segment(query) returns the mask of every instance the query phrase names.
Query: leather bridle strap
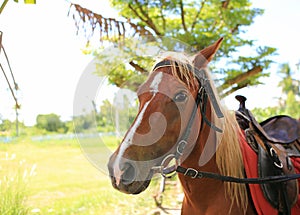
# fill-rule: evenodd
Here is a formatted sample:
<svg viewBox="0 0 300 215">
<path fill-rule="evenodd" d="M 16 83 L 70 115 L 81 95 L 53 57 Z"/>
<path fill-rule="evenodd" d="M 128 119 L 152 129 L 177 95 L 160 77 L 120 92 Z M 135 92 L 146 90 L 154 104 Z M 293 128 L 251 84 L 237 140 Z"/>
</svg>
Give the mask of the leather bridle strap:
<svg viewBox="0 0 300 215">
<path fill-rule="evenodd" d="M 173 158 L 180 164 L 180 159 L 186 146 L 193 124 L 198 108 L 199 106 L 202 117 L 202 120 L 206 122 L 208 126 L 209 126 L 216 131 L 222 133 L 223 131 L 208 120 L 206 116 L 206 112 L 207 96 L 209 96 L 212 104 L 215 110 L 215 112 L 218 118 L 222 118 L 224 116 L 217 102 L 213 91 L 210 85 L 209 80 L 206 75 L 206 71 L 203 69 L 199 70 L 196 68 L 186 63 L 187 68 L 194 74 L 199 83 L 200 87 L 197 94 L 192 112 L 186 128 L 183 134 L 177 144 L 176 152 L 167 156 L 168 159 Z M 175 165 L 170 167 L 163 167 L 167 159 L 165 158 L 162 162 L 160 166 L 154 167 L 153 168 L 156 172 L 157 170 L 165 177 L 173 177 L 167 175 L 176 171 Z M 160 67 L 173 66 L 179 67 L 178 63 L 174 61 L 168 60 L 163 60 L 155 65 L 152 71 L 154 71 Z"/>
<path fill-rule="evenodd" d="M 209 120 L 206 116 L 206 108 L 207 98 L 207 94 L 205 93 L 203 94 L 202 103 L 204 104 L 201 109 L 200 108 L 202 118 L 206 123 L 206 124 L 214 130 L 220 133 L 224 132 L 221 130 L 223 129 L 221 129 L 216 126 L 210 121 Z"/>
<path fill-rule="evenodd" d="M 174 158 L 179 164 L 180 162 L 180 157 L 181 157 L 186 146 L 188 142 L 187 142 L 191 131 L 196 114 L 199 106 L 203 106 L 201 108 L 207 104 L 202 104 L 203 100 L 202 97 L 205 95 L 204 88 L 201 87 L 198 92 L 192 112 L 186 128 L 183 134 L 180 139 L 176 144 L 177 147 L 175 153 L 171 154 L 170 154 L 164 158 L 160 166 L 154 167 L 153 168 L 154 170 L 158 170 L 162 175 L 162 176 L 166 178 L 170 178 L 175 174 L 170 175 L 170 173 L 175 173 L 176 171 L 176 166 L 174 165 L 170 167 L 165 167 L 164 165 L 167 159 Z"/>
<path fill-rule="evenodd" d="M 213 129 L 218 132 L 222 133 L 222 129 L 219 128 L 207 119 L 206 114 L 207 94 L 208 94 L 207 90 L 211 91 L 211 94 L 213 94 L 214 102 L 213 100 L 215 111 L 219 118 L 223 117 L 223 114 L 220 109 L 214 95 L 213 91 L 205 74 L 207 72 L 204 70 L 199 70 L 196 68 L 188 64 L 185 65 L 188 67 L 189 71 L 193 72 L 198 81 L 200 85 L 195 101 L 195 104 L 192 111 L 191 115 L 186 128 L 183 134 L 180 139 L 177 143 L 177 148 L 174 156 L 176 160 L 180 160 L 179 159 L 183 153 L 184 149 L 187 144 L 187 141 L 191 131 L 195 116 L 200 105 L 200 109 L 203 120 Z M 171 61 L 169 60 L 165 60 L 158 63 L 154 66 L 153 71 L 161 67 L 171 66 L 175 64 L 176 68 L 177 67 L 179 66 L 177 62 Z"/>
<path fill-rule="evenodd" d="M 179 160 L 183 153 L 184 149 L 187 144 L 188 139 L 193 125 L 194 119 L 196 115 L 199 105 L 202 110 L 205 105 L 206 107 L 206 103 L 205 102 L 204 104 L 202 99 L 205 95 L 205 93 L 204 88 L 200 87 L 199 91 L 198 91 L 194 106 L 189 120 L 186 128 L 183 134 L 177 144 L 177 148 L 175 154 L 175 159 L 178 160 Z"/>
<path fill-rule="evenodd" d="M 240 178 L 228 176 L 226 176 L 215 173 L 200 171 L 198 171 L 192 168 L 185 168 L 181 166 L 176 167 L 176 172 L 179 173 L 183 174 L 192 178 L 207 178 L 219 180 L 225 182 L 230 182 L 244 184 L 259 184 L 274 183 L 285 182 L 290 180 L 294 180 L 300 178 L 300 174 L 284 175 L 272 176 L 261 178 Z"/>
</svg>

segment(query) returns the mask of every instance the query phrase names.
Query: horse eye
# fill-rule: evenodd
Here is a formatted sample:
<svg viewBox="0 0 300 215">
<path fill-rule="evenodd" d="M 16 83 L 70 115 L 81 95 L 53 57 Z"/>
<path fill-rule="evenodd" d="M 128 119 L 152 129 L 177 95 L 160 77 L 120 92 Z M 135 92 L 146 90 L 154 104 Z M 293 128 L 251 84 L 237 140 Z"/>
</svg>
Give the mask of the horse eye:
<svg viewBox="0 0 300 215">
<path fill-rule="evenodd" d="M 174 101 L 177 102 L 183 102 L 187 99 L 187 95 L 183 92 L 179 92 L 181 93 L 176 94 L 174 98 Z"/>
</svg>

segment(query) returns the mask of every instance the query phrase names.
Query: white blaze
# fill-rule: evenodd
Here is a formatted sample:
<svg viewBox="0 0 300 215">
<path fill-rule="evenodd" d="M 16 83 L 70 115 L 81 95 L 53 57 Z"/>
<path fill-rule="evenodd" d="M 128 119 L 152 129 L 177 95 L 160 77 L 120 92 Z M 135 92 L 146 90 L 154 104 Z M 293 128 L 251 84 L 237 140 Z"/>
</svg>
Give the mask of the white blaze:
<svg viewBox="0 0 300 215">
<path fill-rule="evenodd" d="M 154 92 L 155 95 L 158 91 L 159 85 L 161 83 L 163 74 L 164 73 L 160 72 L 158 73 L 157 73 L 152 82 L 150 86 L 151 91 Z"/>
<path fill-rule="evenodd" d="M 116 180 L 117 185 L 119 185 L 121 176 L 123 174 L 123 170 L 122 172 L 119 167 L 120 165 L 120 161 L 124 154 L 126 150 L 132 143 L 133 138 L 136 131 L 142 121 L 145 112 L 148 106 L 155 96 L 158 91 L 160 83 L 161 83 L 163 74 L 162 72 L 158 72 L 153 79 L 152 83 L 150 85 L 150 92 L 153 92 L 153 95 L 151 99 L 145 103 L 142 109 L 138 115 L 134 123 L 131 128 L 128 132 L 123 142 L 121 143 L 117 157 L 114 164 L 114 173 Z"/>
</svg>

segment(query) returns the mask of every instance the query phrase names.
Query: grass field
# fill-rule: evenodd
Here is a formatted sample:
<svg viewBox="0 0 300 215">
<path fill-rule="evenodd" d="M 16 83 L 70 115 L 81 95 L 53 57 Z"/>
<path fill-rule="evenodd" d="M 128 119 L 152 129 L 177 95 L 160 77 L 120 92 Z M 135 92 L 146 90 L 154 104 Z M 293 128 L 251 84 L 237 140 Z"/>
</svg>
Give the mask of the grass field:
<svg viewBox="0 0 300 215">
<path fill-rule="evenodd" d="M 92 214 L 152 214 L 156 207 L 152 196 L 158 191 L 159 183 L 156 179 L 146 191 L 138 195 L 129 195 L 123 194 L 113 189 L 110 183 L 108 176 L 94 167 L 86 158 L 83 154 L 77 140 L 73 139 L 69 140 L 57 140 L 33 141 L 29 138 L 24 138 L 11 143 L 0 143 L 0 182 L 9 181 L 10 184 L 17 183 L 16 178 L 21 178 L 24 182 L 24 186 L 15 189 L 23 189 L 22 192 L 25 196 L 25 202 L 21 203 L 26 207 L 26 214 L 64 214 L 68 215 L 75 214 L 83 215 Z M 164 199 L 163 206 L 171 208 L 180 208 L 180 202 L 176 198 L 179 188 L 169 185 L 164 195 Z M 104 142 L 109 142 L 110 147 L 113 147 L 115 139 L 109 138 Z"/>
</svg>

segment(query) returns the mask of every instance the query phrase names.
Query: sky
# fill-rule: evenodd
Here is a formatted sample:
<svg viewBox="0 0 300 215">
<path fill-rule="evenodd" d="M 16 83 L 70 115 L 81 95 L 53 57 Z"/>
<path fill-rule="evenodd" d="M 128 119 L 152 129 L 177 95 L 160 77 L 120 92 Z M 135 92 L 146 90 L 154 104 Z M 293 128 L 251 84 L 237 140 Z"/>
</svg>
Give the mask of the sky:
<svg viewBox="0 0 300 215">
<path fill-rule="evenodd" d="M 26 5 L 10 0 L 0 16 L 0 29 L 3 33 L 2 43 L 8 55 L 13 72 L 20 89 L 17 96 L 21 104 L 19 119 L 27 125 L 34 125 L 38 114 L 56 113 L 61 116 L 61 120 L 68 120 L 72 118 L 74 96 L 79 80 L 93 57 L 82 53 L 86 41 L 83 35 L 76 35 L 76 28 L 72 17 L 67 15 L 69 8 L 69 1 L 57 0 L 38 0 L 36 5 Z M 256 40 L 257 45 L 276 47 L 278 55 L 272 59 L 281 64 L 287 62 L 296 70 L 295 65 L 300 59 L 300 31 L 299 27 L 300 13 L 300 1 L 296 0 L 254 0 L 252 6 L 265 9 L 264 15 L 256 18 L 254 24 L 248 28 L 244 36 Z M 267 79 L 262 79 L 265 85 L 244 89 L 226 98 L 225 103 L 230 109 L 237 109 L 237 103 L 233 98 L 236 94 L 242 94 L 248 97 L 248 108 L 274 106 L 277 101 L 274 97 L 280 96 L 280 90 L 277 86 L 279 79 L 276 73 L 279 64 L 274 64 L 270 69 L 271 77 Z M 13 120 L 15 118 L 14 103 L 3 76 L 0 80 L 0 114 L 1 118 Z M 111 9 L 107 0 L 79 0 L 75 2 L 107 17 L 111 17 L 117 14 Z M 8 73 L 3 55 L 0 52 L 0 61 Z M 108 90 L 107 95 L 111 96 L 112 91 Z M 299 70 L 296 76 L 300 76 Z"/>
</svg>

